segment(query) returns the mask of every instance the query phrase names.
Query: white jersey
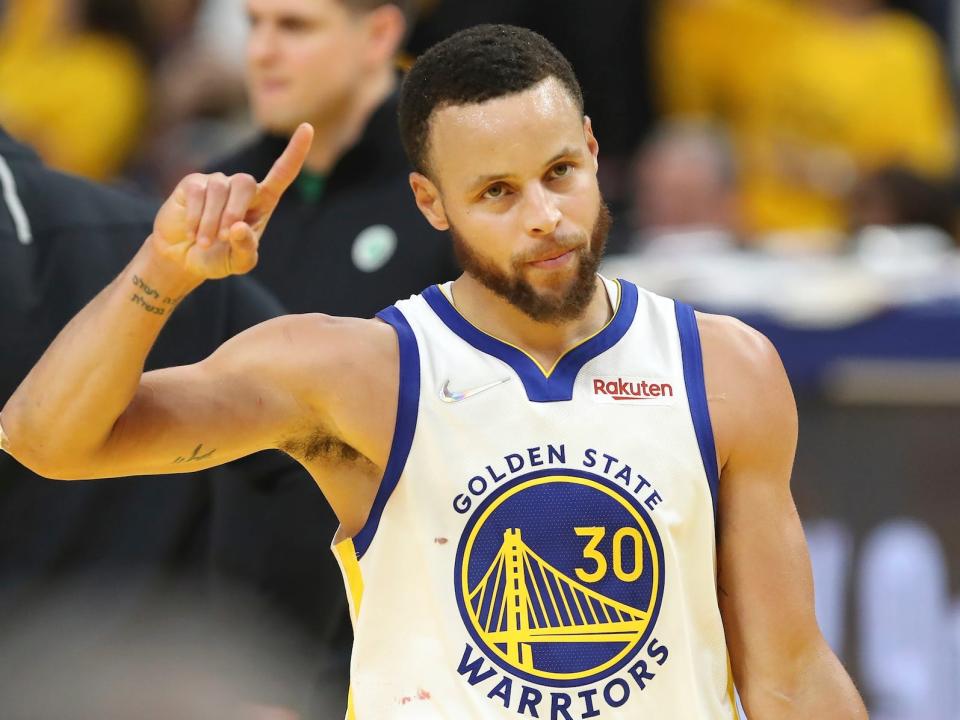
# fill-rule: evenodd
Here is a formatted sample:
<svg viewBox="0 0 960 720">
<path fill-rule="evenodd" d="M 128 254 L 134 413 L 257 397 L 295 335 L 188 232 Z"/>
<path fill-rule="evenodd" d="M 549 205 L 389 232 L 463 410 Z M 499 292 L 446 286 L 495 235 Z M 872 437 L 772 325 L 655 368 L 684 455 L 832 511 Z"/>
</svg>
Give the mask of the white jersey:
<svg viewBox="0 0 960 720">
<path fill-rule="evenodd" d="M 616 310 L 609 323 L 546 370 L 520 349 L 481 332 L 456 312 L 447 287 L 434 286 L 378 315 L 396 328 L 400 350 L 400 390 L 395 434 L 385 474 L 367 523 L 354 538 L 334 545 L 347 584 L 355 633 L 348 714 L 350 720 L 542 718 L 546 720 L 630 719 L 658 720 L 735 718 L 732 683 L 716 591 L 715 521 L 718 469 L 705 392 L 698 331 L 692 309 L 626 283 L 603 280 Z"/>
</svg>

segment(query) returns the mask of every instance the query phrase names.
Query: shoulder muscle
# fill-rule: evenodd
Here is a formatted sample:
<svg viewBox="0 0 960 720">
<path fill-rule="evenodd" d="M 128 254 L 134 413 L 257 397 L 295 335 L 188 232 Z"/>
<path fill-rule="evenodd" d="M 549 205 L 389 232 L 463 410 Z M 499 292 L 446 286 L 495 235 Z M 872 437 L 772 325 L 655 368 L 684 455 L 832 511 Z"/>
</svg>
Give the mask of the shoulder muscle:
<svg viewBox="0 0 960 720">
<path fill-rule="evenodd" d="M 705 382 L 721 466 L 770 453 L 769 461 L 792 462 L 796 442 L 797 426 L 796 408 L 791 388 L 778 353 L 770 341 L 758 331 L 731 317 L 698 313 L 697 317 L 703 349 Z"/>
</svg>

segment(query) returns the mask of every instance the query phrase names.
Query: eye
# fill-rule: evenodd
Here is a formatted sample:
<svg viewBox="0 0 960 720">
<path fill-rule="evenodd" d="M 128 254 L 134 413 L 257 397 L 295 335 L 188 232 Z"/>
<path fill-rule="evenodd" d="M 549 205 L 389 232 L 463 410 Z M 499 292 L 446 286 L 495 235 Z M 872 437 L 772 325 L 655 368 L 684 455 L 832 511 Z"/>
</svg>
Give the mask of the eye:
<svg viewBox="0 0 960 720">
<path fill-rule="evenodd" d="M 293 33 L 300 33 L 309 29 L 310 23 L 304 18 L 293 16 L 285 16 L 280 19 L 278 23 L 279 26 L 282 30 Z"/>
<path fill-rule="evenodd" d="M 560 163 L 551 168 L 551 173 L 555 178 L 559 178 L 567 176 L 572 172 L 573 168 L 572 164 L 568 163 Z"/>
<path fill-rule="evenodd" d="M 505 197 L 507 193 L 507 188 L 500 182 L 489 187 L 483 192 L 482 197 L 485 199 L 496 200 Z"/>
</svg>

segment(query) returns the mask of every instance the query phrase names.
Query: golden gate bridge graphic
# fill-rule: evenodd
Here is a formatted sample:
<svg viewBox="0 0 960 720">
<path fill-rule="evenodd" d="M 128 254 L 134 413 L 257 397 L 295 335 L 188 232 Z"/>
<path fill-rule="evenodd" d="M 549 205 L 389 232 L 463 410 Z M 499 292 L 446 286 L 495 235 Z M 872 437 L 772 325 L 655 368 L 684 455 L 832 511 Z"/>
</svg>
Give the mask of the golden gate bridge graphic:
<svg viewBox="0 0 960 720">
<path fill-rule="evenodd" d="M 545 561 L 523 542 L 520 529 L 506 529 L 502 546 L 482 578 L 468 594 L 467 599 L 479 634 L 489 646 L 506 646 L 505 659 L 515 667 L 530 671 L 535 670 L 531 643 L 610 643 L 631 644 L 639 639 L 649 624 L 650 614 L 602 595 L 560 572 Z"/>
</svg>

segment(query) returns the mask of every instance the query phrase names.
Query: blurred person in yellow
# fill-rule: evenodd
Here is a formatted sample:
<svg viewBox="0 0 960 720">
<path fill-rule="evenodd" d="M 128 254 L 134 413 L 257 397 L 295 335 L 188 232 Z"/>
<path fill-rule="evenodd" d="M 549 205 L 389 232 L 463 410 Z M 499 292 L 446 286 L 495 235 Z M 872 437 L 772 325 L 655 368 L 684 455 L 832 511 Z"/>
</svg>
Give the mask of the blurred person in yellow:
<svg viewBox="0 0 960 720">
<path fill-rule="evenodd" d="M 36 148 L 47 163 L 56 168 L 103 181 L 120 172 L 137 144 L 147 105 L 149 76 L 147 64 L 133 39 L 144 32 L 138 3 L 116 0 L 9 0 L 0 30 L 0 119 L 10 132 Z"/>
<path fill-rule="evenodd" d="M 752 231 L 760 235 L 792 230 L 817 231 L 796 234 L 797 241 L 831 245 L 846 227 L 846 201 L 861 176 L 885 165 L 897 164 L 929 177 L 944 177 L 954 170 L 956 159 L 955 117 L 941 48 L 932 32 L 911 17 L 884 9 L 878 0 L 672 0 L 666 3 L 660 21 L 658 60 L 662 103 L 668 115 L 709 117 L 728 124 L 742 161 L 746 219 Z"/>
</svg>

